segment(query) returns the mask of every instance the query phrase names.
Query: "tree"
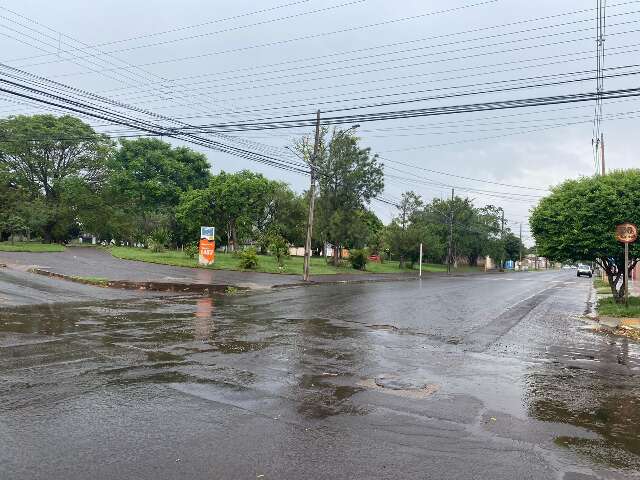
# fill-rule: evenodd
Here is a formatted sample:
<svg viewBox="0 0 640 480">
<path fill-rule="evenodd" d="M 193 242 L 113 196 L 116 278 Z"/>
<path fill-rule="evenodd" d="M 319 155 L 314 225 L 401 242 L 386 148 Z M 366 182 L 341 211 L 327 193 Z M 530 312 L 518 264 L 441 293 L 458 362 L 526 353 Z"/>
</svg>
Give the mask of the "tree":
<svg viewBox="0 0 640 480">
<path fill-rule="evenodd" d="M 15 184 L 29 193 L 30 199 L 37 203 L 40 198 L 47 211 L 47 217 L 42 226 L 43 234 L 46 240 L 61 239 L 67 236 L 69 226 L 74 224 L 74 219 L 68 219 L 67 203 L 60 202 L 65 183 L 69 178 L 84 182 L 90 188 L 97 189 L 104 182 L 107 171 L 106 164 L 113 147 L 112 143 L 106 136 L 98 134 L 87 124 L 72 116 L 35 115 L 33 116 L 16 116 L 0 121 L 0 164 L 5 172 L 9 172 Z"/>
<path fill-rule="evenodd" d="M 267 179 L 262 175 L 248 170 L 244 170 L 234 174 L 230 174 L 223 172 L 213 177 L 210 183 L 209 190 L 212 197 L 213 211 L 215 222 L 226 235 L 228 247 L 231 251 L 235 251 L 240 240 L 258 236 L 256 229 L 257 224 L 261 221 L 271 199 L 275 183 Z"/>
<path fill-rule="evenodd" d="M 620 281 L 623 276 L 624 254 L 624 246 L 615 240 L 615 226 L 625 222 L 640 224 L 640 170 L 634 169 L 625 171 L 615 171 L 603 176 L 587 177 L 567 181 L 552 189 L 551 195 L 543 198 L 530 215 L 530 226 L 538 248 L 538 254 L 555 261 L 595 261 L 607 275 L 613 296 L 619 302 L 623 301 L 624 283 Z M 640 258 L 640 248 L 636 242 L 629 247 L 630 269 L 634 267 Z"/>
<path fill-rule="evenodd" d="M 184 147 L 173 147 L 169 144 L 158 139 L 142 138 L 134 140 L 121 140 L 121 147 L 109 162 L 110 174 L 108 189 L 109 202 L 118 205 L 121 210 L 125 212 L 131 223 L 129 230 L 135 232 L 134 236 L 142 242 L 156 228 L 172 227 L 175 240 L 182 240 L 173 222 L 175 209 L 180 202 L 181 194 L 192 189 L 203 189 L 208 186 L 210 177 L 210 168 L 205 155 Z"/>
<path fill-rule="evenodd" d="M 370 149 L 359 147 L 357 137 L 347 131 L 334 130 L 329 142 L 323 137 L 320 155 L 316 159 L 318 182 L 317 221 L 316 232 L 323 242 L 330 242 L 334 247 L 333 264 L 338 264 L 340 247 L 352 242 L 366 230 L 366 225 L 354 221 L 355 212 L 366 210 L 366 205 L 384 189 L 383 167 L 377 155 L 371 155 Z M 301 154 L 305 154 L 304 148 Z"/>
<path fill-rule="evenodd" d="M 267 179 L 263 175 L 246 170 L 232 174 L 224 172 L 212 177 L 207 188 L 187 191 L 182 194 L 176 210 L 176 221 L 179 233 L 186 239 L 196 239 L 199 234 L 199 227 L 206 224 L 215 226 L 218 237 L 226 239 L 226 244 L 232 252 L 236 250 L 238 243 L 245 240 L 255 240 L 272 235 L 280 235 L 288 242 L 290 237 L 300 238 L 301 233 L 295 232 L 303 218 L 303 207 L 292 191 L 283 183 Z M 263 243 L 265 250 L 269 247 L 266 239 Z"/>
<path fill-rule="evenodd" d="M 270 181 L 271 187 L 268 200 L 266 203 L 264 214 L 257 218 L 256 228 L 259 234 L 265 238 L 271 235 L 281 235 L 289 244 L 296 245 L 302 245 L 304 241 L 307 207 L 303 197 L 296 195 L 285 182 Z"/>
<path fill-rule="evenodd" d="M 391 224 L 388 229 L 388 236 L 391 253 L 399 257 L 399 264 L 400 268 L 404 268 L 406 259 L 411 257 L 411 253 L 419 246 L 420 240 L 420 229 L 416 227 L 417 215 L 423 204 L 421 198 L 412 191 L 402 193 L 402 197 L 398 209 L 398 216 L 392 220 Z"/>
</svg>

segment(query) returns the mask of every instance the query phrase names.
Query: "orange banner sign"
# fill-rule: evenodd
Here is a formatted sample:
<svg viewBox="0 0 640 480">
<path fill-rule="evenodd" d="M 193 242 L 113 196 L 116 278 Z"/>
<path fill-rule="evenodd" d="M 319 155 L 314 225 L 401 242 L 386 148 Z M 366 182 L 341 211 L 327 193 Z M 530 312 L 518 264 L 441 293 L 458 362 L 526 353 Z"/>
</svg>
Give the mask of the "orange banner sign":
<svg viewBox="0 0 640 480">
<path fill-rule="evenodd" d="M 201 264 L 208 265 L 214 263 L 215 257 L 215 241 L 213 240 L 201 239 L 199 243 L 199 263 Z"/>
</svg>

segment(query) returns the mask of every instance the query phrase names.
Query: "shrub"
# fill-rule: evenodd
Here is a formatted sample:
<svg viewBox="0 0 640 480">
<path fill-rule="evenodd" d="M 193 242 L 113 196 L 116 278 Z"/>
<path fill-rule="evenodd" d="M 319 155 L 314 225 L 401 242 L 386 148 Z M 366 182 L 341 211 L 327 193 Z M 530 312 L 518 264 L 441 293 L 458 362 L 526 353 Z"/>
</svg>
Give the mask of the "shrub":
<svg viewBox="0 0 640 480">
<path fill-rule="evenodd" d="M 192 259 L 196 257 L 197 256 L 199 252 L 199 248 L 197 244 L 195 243 L 190 243 L 184 246 L 184 253 L 187 257 Z"/>
<path fill-rule="evenodd" d="M 270 236 L 268 244 L 268 248 L 271 253 L 276 257 L 277 262 L 280 267 L 284 267 L 284 258 L 289 255 L 289 250 L 287 241 L 280 235 L 275 234 Z"/>
<path fill-rule="evenodd" d="M 154 252 L 162 252 L 165 248 L 169 242 L 170 238 L 170 233 L 168 229 L 164 228 L 157 228 L 152 232 L 147 241 L 149 248 Z"/>
<path fill-rule="evenodd" d="M 239 264 L 240 268 L 250 270 L 256 269 L 258 266 L 258 256 L 255 248 L 249 248 L 242 251 L 238 254 L 239 260 L 240 258 Z"/>
<path fill-rule="evenodd" d="M 350 252 L 349 259 L 351 265 L 354 269 L 361 270 L 365 270 L 368 259 L 368 253 L 366 249 L 355 249 Z"/>
</svg>

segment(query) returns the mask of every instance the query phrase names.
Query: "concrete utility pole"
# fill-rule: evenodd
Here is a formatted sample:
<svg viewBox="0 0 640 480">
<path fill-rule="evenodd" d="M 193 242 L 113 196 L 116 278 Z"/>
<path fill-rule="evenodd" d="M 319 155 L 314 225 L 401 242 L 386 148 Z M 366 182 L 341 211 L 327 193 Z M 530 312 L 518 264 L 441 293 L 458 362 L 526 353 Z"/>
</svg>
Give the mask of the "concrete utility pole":
<svg viewBox="0 0 640 480">
<path fill-rule="evenodd" d="M 449 241 L 448 250 L 448 256 L 447 273 L 450 274 L 451 272 L 451 268 L 453 252 L 453 210 L 454 192 L 454 188 L 452 188 L 451 193 L 450 219 L 449 223 L 450 223 Z"/>
<path fill-rule="evenodd" d="M 501 221 L 501 240 L 502 246 L 501 261 L 499 269 L 499 271 L 503 271 L 504 267 L 504 256 L 505 252 L 504 237 L 504 209 L 500 208 L 502 216 Z"/>
<path fill-rule="evenodd" d="M 520 226 L 519 237 L 520 241 L 519 250 L 519 254 L 520 270 L 522 270 L 522 222 L 520 222 Z"/>
<path fill-rule="evenodd" d="M 601 150 L 601 174 L 605 176 L 605 156 L 604 139 L 604 135 L 602 132 L 601 136 L 601 140 L 600 144 Z"/>
<path fill-rule="evenodd" d="M 315 197 L 316 170 L 317 166 L 316 162 L 319 154 L 320 132 L 320 110 L 317 111 L 315 137 L 313 153 L 309 161 L 310 171 L 310 179 L 309 202 L 308 219 L 305 246 L 303 276 L 304 281 L 309 281 L 309 272 L 311 252 L 312 233 L 314 217 Z"/>
</svg>

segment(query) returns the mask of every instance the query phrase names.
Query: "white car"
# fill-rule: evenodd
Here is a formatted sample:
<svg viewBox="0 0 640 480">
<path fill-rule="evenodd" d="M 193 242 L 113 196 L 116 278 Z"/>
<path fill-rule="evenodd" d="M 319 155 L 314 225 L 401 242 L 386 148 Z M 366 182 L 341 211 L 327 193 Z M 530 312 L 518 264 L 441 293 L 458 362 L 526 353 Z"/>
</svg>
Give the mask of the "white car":
<svg viewBox="0 0 640 480">
<path fill-rule="evenodd" d="M 584 276 L 588 276 L 590 279 L 592 276 L 592 271 L 590 266 L 582 264 L 578 266 L 577 271 L 577 277 Z"/>
</svg>

